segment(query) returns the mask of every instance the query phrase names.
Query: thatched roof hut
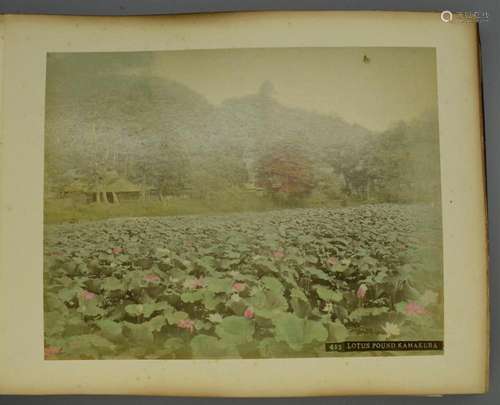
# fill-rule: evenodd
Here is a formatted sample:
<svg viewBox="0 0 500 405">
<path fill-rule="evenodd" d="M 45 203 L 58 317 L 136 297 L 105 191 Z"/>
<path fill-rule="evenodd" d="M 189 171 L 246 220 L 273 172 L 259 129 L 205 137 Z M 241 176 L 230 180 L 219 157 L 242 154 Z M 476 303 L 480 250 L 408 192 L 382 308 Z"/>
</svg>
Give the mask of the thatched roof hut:
<svg viewBox="0 0 500 405">
<path fill-rule="evenodd" d="M 95 192 L 102 191 L 120 193 L 131 193 L 142 192 L 143 190 L 142 186 L 137 185 L 126 179 L 121 177 L 108 181 L 101 185 L 92 187 L 90 191 Z"/>
<path fill-rule="evenodd" d="M 148 187 L 144 188 L 131 182 L 127 179 L 122 177 L 117 177 L 103 182 L 100 184 L 90 184 L 82 180 L 75 180 L 64 188 L 64 194 L 74 199 L 81 199 L 81 195 L 85 195 L 87 202 L 110 203 L 118 203 L 122 200 L 136 200 L 142 197 L 144 198 Z"/>
<path fill-rule="evenodd" d="M 80 179 L 77 179 L 72 182 L 64 187 L 63 190 L 64 193 L 86 193 L 88 192 L 90 187 L 88 183 Z"/>
</svg>

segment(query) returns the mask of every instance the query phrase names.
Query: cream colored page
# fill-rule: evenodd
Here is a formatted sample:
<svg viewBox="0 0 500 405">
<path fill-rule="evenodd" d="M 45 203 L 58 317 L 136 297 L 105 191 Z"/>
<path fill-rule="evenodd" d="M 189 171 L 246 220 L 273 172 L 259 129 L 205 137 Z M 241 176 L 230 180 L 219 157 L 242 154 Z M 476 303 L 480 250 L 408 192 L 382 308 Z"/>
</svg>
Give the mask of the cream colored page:
<svg viewBox="0 0 500 405">
<path fill-rule="evenodd" d="M 1 307 L 0 392 L 5 393 L 45 394 L 65 393 L 236 396 L 279 396 L 377 394 L 437 394 L 483 392 L 487 384 L 487 323 L 486 234 L 481 132 L 479 106 L 476 30 L 473 24 L 444 24 L 435 13 L 282 12 L 160 17 L 115 18 L 7 16 L 3 89 L 3 141 L 1 176 Z M 376 357 L 304 359 L 229 360 L 149 360 L 43 361 L 42 257 L 43 197 L 43 156 L 45 57 L 47 52 L 110 51 L 278 47 L 384 47 L 435 47 L 437 52 L 444 246 L 445 353 L 441 356 Z"/>
</svg>

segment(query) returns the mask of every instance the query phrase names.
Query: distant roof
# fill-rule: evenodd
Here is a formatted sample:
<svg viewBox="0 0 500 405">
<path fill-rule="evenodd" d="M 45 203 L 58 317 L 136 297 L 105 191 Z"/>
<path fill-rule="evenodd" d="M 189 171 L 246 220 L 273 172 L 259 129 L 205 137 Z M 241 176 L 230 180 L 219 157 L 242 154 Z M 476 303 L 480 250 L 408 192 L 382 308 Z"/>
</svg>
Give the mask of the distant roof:
<svg viewBox="0 0 500 405">
<path fill-rule="evenodd" d="M 124 178 L 118 178 L 105 182 L 100 186 L 92 185 L 82 180 L 76 180 L 64 187 L 64 192 L 95 192 L 99 191 L 112 192 L 140 192 L 144 189 L 140 186 L 135 184 L 128 180 Z M 149 187 L 146 189 L 150 189 Z"/>
<path fill-rule="evenodd" d="M 117 179 L 110 181 L 103 185 L 103 191 L 112 192 L 138 192 L 142 191 L 142 187 L 133 183 L 128 180 L 124 178 L 117 178 Z"/>
</svg>

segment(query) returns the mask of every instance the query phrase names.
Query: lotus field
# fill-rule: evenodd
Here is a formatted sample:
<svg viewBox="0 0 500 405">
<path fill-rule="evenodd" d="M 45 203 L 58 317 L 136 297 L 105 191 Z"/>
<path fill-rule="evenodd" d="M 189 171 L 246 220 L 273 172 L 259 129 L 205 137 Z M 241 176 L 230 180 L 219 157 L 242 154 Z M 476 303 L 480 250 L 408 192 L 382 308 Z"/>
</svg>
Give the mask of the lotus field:
<svg viewBox="0 0 500 405">
<path fill-rule="evenodd" d="M 442 297 L 441 228 L 439 212 L 430 206 L 383 204 L 335 209 L 319 208 L 293 209 L 221 215 L 123 218 L 45 226 L 44 288 L 45 359 L 117 359 L 252 358 L 336 356 L 352 354 L 325 352 L 325 342 L 376 340 L 442 339 Z"/>
</svg>

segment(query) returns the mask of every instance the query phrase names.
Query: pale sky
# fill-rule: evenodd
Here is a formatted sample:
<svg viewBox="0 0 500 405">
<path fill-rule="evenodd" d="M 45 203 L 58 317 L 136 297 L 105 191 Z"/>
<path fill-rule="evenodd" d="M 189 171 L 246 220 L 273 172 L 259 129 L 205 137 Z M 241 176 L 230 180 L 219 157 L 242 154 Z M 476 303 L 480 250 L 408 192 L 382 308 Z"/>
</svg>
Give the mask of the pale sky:
<svg viewBox="0 0 500 405">
<path fill-rule="evenodd" d="M 256 93 L 262 83 L 268 79 L 274 86 L 274 97 L 284 105 L 336 115 L 351 123 L 356 123 L 373 130 L 382 130 L 400 120 L 409 120 L 427 111 L 437 109 L 437 92 L 435 52 L 433 48 L 277 48 L 271 49 L 209 50 L 154 52 L 150 73 L 154 75 L 178 81 L 205 96 L 211 103 L 218 104 L 227 98 Z M 365 54 L 369 59 L 368 63 L 363 61 Z"/>
</svg>

